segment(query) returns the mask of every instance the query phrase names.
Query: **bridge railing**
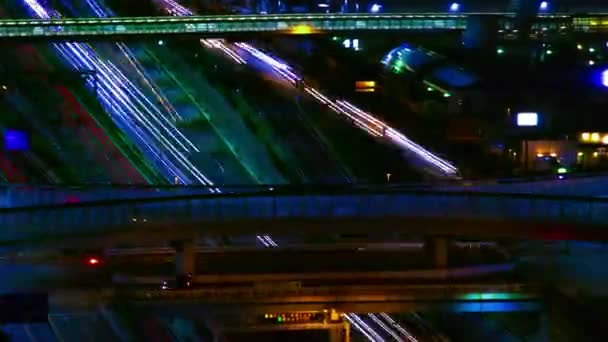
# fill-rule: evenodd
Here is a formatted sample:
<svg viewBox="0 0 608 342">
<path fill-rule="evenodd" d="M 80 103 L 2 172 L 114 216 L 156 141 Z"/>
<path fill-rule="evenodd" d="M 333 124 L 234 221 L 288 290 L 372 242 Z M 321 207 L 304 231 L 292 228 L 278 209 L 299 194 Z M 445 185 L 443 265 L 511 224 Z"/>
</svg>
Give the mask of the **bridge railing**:
<svg viewBox="0 0 608 342">
<path fill-rule="evenodd" d="M 274 190 L 282 192 L 286 191 L 306 193 L 318 191 L 330 192 L 335 191 L 342 192 L 359 191 L 365 189 L 374 191 L 427 189 L 444 186 L 455 187 L 461 185 L 457 180 L 446 180 L 429 183 L 354 184 L 296 185 L 227 185 L 217 186 L 195 185 L 140 185 L 118 184 L 83 184 L 67 185 L 27 184 L 14 184 L 0 186 L 0 208 L 26 207 L 44 205 L 85 203 L 108 200 L 142 199 L 147 198 L 172 198 L 176 196 L 199 195 L 247 193 L 256 193 Z"/>
<path fill-rule="evenodd" d="M 286 219 L 301 221 L 310 220 L 394 218 L 423 218 L 468 220 L 475 219 L 532 221 L 604 225 L 608 220 L 608 199 L 526 195 L 450 192 L 416 191 L 389 191 L 372 193 L 368 190 L 352 190 L 348 193 L 336 191 L 312 194 L 300 192 L 286 192 L 270 191 L 263 193 L 181 196 L 169 198 L 150 198 L 133 200 L 103 201 L 59 206 L 55 205 L 23 208 L 0 209 L 0 240 L 19 240 L 48 236 L 103 232 L 109 229 L 145 228 L 149 224 L 160 224 L 177 227 L 181 223 L 215 223 L 237 221 L 259 222 Z"/>
</svg>

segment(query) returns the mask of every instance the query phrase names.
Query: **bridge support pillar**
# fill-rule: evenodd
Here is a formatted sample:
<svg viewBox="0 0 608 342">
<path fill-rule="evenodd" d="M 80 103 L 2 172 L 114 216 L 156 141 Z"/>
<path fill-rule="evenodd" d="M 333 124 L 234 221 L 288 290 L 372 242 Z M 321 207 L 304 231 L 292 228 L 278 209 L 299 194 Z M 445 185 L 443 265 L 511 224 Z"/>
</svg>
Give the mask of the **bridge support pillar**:
<svg viewBox="0 0 608 342">
<path fill-rule="evenodd" d="M 177 241 L 172 243 L 176 251 L 175 256 L 175 271 L 177 276 L 181 276 L 190 273 L 194 275 L 196 266 L 196 254 L 195 245 L 194 241 Z"/>
<path fill-rule="evenodd" d="M 345 320 L 344 324 L 343 333 L 344 331 L 343 341 L 345 342 L 349 342 L 351 341 L 350 334 L 350 324 L 349 322 Z"/>
<path fill-rule="evenodd" d="M 448 264 L 448 239 L 443 237 L 435 237 L 427 241 L 427 248 L 431 257 L 433 258 L 433 263 L 434 267 L 439 268 L 447 268 Z"/>
<path fill-rule="evenodd" d="M 348 342 L 350 341 L 350 337 L 349 330 L 333 328 L 328 331 L 329 336 L 328 341 L 331 342 Z M 350 328 L 347 325 L 348 329 Z"/>
</svg>

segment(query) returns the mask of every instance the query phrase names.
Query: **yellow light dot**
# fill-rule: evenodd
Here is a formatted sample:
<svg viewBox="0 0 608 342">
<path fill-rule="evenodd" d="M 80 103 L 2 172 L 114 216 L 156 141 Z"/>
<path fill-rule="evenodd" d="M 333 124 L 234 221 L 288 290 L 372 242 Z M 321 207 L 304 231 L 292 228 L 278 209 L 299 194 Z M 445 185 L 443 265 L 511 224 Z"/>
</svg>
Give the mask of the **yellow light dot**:
<svg viewBox="0 0 608 342">
<path fill-rule="evenodd" d="M 581 136 L 583 141 L 588 141 L 590 138 L 590 134 L 588 133 L 582 133 L 582 135 Z"/>
<path fill-rule="evenodd" d="M 302 35 L 310 34 L 314 32 L 313 28 L 307 25 L 296 25 L 290 29 L 291 34 L 295 34 Z"/>
<path fill-rule="evenodd" d="M 599 153 L 598 152 L 594 152 L 593 155 L 594 158 L 598 157 Z"/>
<path fill-rule="evenodd" d="M 608 144 L 608 135 L 605 135 L 602 140 L 602 141 L 604 144 Z"/>
<path fill-rule="evenodd" d="M 555 153 L 551 153 L 550 156 L 555 158 L 556 156 L 557 158 L 557 154 Z"/>
<path fill-rule="evenodd" d="M 541 153 L 537 154 L 538 159 L 539 158 L 542 158 L 544 155 Z"/>
<path fill-rule="evenodd" d="M 599 133 L 592 133 L 591 136 L 591 140 L 594 142 L 598 142 L 600 140 L 600 136 Z"/>
</svg>

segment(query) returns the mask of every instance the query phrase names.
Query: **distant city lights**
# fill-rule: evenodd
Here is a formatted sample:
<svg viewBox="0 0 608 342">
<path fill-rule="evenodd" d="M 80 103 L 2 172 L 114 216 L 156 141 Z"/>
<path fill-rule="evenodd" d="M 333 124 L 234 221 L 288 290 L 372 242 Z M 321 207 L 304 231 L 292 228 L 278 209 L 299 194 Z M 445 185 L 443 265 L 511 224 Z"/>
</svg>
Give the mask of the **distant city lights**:
<svg viewBox="0 0 608 342">
<path fill-rule="evenodd" d="M 583 45 L 581 44 L 577 44 L 577 48 L 578 50 L 582 50 L 583 49 Z"/>
<path fill-rule="evenodd" d="M 549 49 L 545 52 L 549 55 L 551 55 L 553 53 L 552 50 Z"/>
<path fill-rule="evenodd" d="M 587 50 L 591 53 L 594 53 L 595 51 L 596 50 L 592 47 L 591 47 Z"/>
<path fill-rule="evenodd" d="M 503 48 L 497 48 L 497 54 L 501 55 L 505 53 L 503 52 L 505 52 Z"/>
<path fill-rule="evenodd" d="M 524 127 L 531 127 L 538 126 L 538 113 L 532 112 L 523 112 L 517 114 L 517 126 Z"/>
<path fill-rule="evenodd" d="M 549 3 L 546 1 L 542 1 L 539 6 L 539 10 L 542 11 L 547 11 L 549 8 Z"/>
<path fill-rule="evenodd" d="M 370 11 L 373 13 L 379 13 L 381 11 L 382 7 L 382 5 L 375 3 L 371 6 Z"/>
<path fill-rule="evenodd" d="M 459 12 L 461 7 L 460 3 L 454 2 L 450 4 L 449 9 L 450 12 Z"/>
<path fill-rule="evenodd" d="M 595 61 L 593 60 L 589 60 L 588 63 L 588 65 L 592 66 L 595 65 Z"/>
<path fill-rule="evenodd" d="M 608 145 L 608 133 L 604 133 L 596 132 L 593 133 L 585 132 L 581 134 L 580 141 L 581 143 L 592 144 L 597 144 L 601 142 L 602 144 L 607 145 Z"/>
</svg>

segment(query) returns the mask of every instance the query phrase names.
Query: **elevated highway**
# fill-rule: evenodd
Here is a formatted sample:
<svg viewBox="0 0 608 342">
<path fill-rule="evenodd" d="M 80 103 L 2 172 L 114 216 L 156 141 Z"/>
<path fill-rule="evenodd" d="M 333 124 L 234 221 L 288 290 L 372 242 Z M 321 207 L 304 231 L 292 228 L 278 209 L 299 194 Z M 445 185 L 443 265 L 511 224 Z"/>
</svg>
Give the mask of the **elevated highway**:
<svg viewBox="0 0 608 342">
<path fill-rule="evenodd" d="M 123 36 L 195 35 L 199 37 L 223 36 L 237 34 L 281 33 L 286 34 L 308 34 L 326 32 L 351 31 L 397 31 L 464 30 L 467 26 L 467 19 L 473 17 L 493 17 L 506 23 L 515 18 L 515 13 L 396 13 L 374 14 L 361 13 L 355 14 L 321 14 L 317 13 L 301 14 L 231 15 L 169 17 L 80 18 L 73 18 L 42 20 L 18 19 L 13 20 L 9 19 L 0 20 L 0 38 L 9 39 L 37 38 L 50 39 L 107 38 Z M 584 31 L 591 27 L 600 28 L 604 22 L 600 15 L 593 15 L 594 20 L 588 19 L 588 15 L 574 16 L 567 14 L 546 14 L 538 17 L 537 22 L 558 27 L 565 25 L 575 30 Z"/>
<path fill-rule="evenodd" d="M 388 232 L 427 235 L 492 237 L 507 237 L 529 239 L 608 240 L 608 199 L 584 197 L 486 193 L 479 192 L 372 189 L 323 190 L 317 191 L 267 191 L 238 194 L 190 195 L 172 197 L 112 200 L 62 205 L 49 205 L 0 209 L 0 241 L 5 245 L 28 243 L 39 245 L 45 241 L 52 243 L 75 243 L 76 239 L 84 239 L 91 243 L 103 244 L 122 239 L 141 241 L 148 239 L 170 240 L 195 237 L 206 234 L 255 234 L 259 233 L 288 234 L 294 233 L 307 234 Z"/>
<path fill-rule="evenodd" d="M 487 284 L 460 285 L 438 284 L 414 285 L 334 286 L 304 287 L 297 289 L 278 289 L 271 291 L 260 291 L 252 287 L 230 288 L 207 288 L 179 291 L 146 290 L 126 291 L 121 293 L 124 298 L 151 305 L 179 305 L 193 308 L 198 305 L 243 305 L 242 309 L 260 313 L 269 312 L 334 309 L 343 312 L 401 312 L 442 309 L 450 311 L 459 311 L 478 312 L 483 310 L 494 311 L 505 309 L 512 311 L 527 311 L 540 309 L 539 296 L 530 288 L 521 284 Z"/>
</svg>

